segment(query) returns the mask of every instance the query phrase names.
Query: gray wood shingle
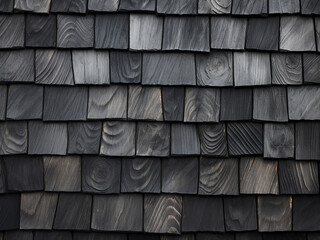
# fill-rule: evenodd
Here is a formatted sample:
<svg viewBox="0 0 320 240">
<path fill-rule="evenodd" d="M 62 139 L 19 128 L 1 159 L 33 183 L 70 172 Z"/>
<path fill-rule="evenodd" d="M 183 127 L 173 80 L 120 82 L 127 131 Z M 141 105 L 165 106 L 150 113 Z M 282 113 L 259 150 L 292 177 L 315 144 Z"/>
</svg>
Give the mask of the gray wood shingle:
<svg viewBox="0 0 320 240">
<path fill-rule="evenodd" d="M 232 0 L 198 0 L 198 14 L 227 14 L 231 12 L 231 10 Z"/>
<path fill-rule="evenodd" d="M 5 155 L 18 154 L 27 153 L 28 138 L 27 127 L 27 122 L 23 121 L 8 121 L 4 122 L 0 122 L 0 153 L 1 155 Z M 29 141 L 31 141 L 30 138 L 29 136 Z"/>
<path fill-rule="evenodd" d="M 25 19 L 23 14 L 13 14 L 9 15 L 3 14 L 0 17 L 0 48 L 20 48 L 24 47 L 25 41 L 24 37 L 25 33 Z"/>
</svg>

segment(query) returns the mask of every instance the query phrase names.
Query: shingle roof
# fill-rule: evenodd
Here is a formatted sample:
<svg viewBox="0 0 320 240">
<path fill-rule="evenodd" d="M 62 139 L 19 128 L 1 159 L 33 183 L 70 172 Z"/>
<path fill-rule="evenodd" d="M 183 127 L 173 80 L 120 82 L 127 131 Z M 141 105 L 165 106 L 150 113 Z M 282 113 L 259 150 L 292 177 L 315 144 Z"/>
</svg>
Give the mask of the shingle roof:
<svg viewBox="0 0 320 240">
<path fill-rule="evenodd" d="M 320 0 L 0 0 L 0 240 L 85 239 L 138 240 L 277 239 L 320 240 L 319 194 L 320 126 Z"/>
</svg>

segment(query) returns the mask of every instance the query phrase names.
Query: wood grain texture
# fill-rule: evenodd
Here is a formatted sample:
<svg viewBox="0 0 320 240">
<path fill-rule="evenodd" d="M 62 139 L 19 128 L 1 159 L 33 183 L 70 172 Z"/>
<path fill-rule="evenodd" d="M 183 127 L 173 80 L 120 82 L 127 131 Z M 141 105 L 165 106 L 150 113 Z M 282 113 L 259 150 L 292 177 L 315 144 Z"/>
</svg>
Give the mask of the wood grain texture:
<svg viewBox="0 0 320 240">
<path fill-rule="evenodd" d="M 120 3 L 119 8 L 120 12 L 121 10 L 128 11 L 155 11 L 156 4 L 156 0 L 121 0 Z"/>
<path fill-rule="evenodd" d="M 223 206 L 223 201 L 221 197 L 211 197 L 189 196 L 183 196 L 183 202 L 182 225 L 182 232 L 202 232 L 206 231 L 223 232 L 225 231 L 224 225 Z M 210 211 L 207 210 L 210 209 Z"/>
<path fill-rule="evenodd" d="M 62 155 L 66 155 L 67 151 L 67 123 L 44 123 L 40 121 L 29 121 L 28 124 L 29 137 L 28 148 L 28 154 L 37 154 Z"/>
<path fill-rule="evenodd" d="M 317 86 L 301 86 L 299 87 L 288 87 L 288 104 L 289 120 L 320 120 L 320 88 Z"/>
<path fill-rule="evenodd" d="M 0 12 L 6 12 L 8 13 L 13 11 L 14 4 L 14 0 L 0 0 Z"/>
<path fill-rule="evenodd" d="M 318 17 L 314 17 L 314 25 L 315 29 L 316 41 L 317 46 L 319 46 L 320 46 L 320 18 Z M 318 48 L 318 53 L 319 51 L 319 47 Z"/>
<path fill-rule="evenodd" d="M 31 12 L 42 13 L 49 13 L 51 0 L 15 0 L 14 10 L 21 11 Z"/>
<path fill-rule="evenodd" d="M 34 14 L 28 14 L 26 18 L 26 46 L 29 47 L 55 47 L 56 45 L 56 16 L 52 14 L 48 15 L 49 16 Z"/>
<path fill-rule="evenodd" d="M 100 14 L 95 16 L 95 48 L 101 48 L 122 49 L 128 49 L 129 39 L 129 14 Z"/>
<path fill-rule="evenodd" d="M 264 157 L 267 158 L 293 158 L 294 156 L 294 125 L 292 124 L 279 124 L 265 123 L 264 126 Z"/>
<path fill-rule="evenodd" d="M 271 54 L 272 76 L 272 84 L 281 85 L 295 85 L 302 84 L 302 57 L 300 54 L 290 53 L 275 53 Z"/>
<path fill-rule="evenodd" d="M 257 200 L 258 210 L 258 227 L 259 231 L 263 232 L 276 231 L 291 231 L 292 227 L 292 196 L 258 196 Z"/>
<path fill-rule="evenodd" d="M 215 0 L 198 0 L 198 13 L 201 14 L 227 14 L 231 12 L 231 7 L 232 1 L 230 0 L 221 0 L 223 1 Z"/>
<path fill-rule="evenodd" d="M 283 122 L 287 122 L 288 120 L 287 92 L 286 87 L 280 86 L 271 86 L 273 87 L 259 88 L 254 88 L 253 93 L 253 119 L 258 120 L 264 121 Z"/>
<path fill-rule="evenodd" d="M 104 155 L 115 156 L 131 156 L 135 155 L 135 138 L 136 126 L 134 122 L 125 122 L 113 121 L 103 122 L 103 128 L 102 137 L 101 141 L 100 154 Z"/>
<path fill-rule="evenodd" d="M 228 149 L 230 155 L 245 155 L 262 154 L 263 141 L 262 136 L 263 133 L 262 124 L 258 123 L 248 122 L 240 122 L 236 123 L 228 123 L 227 127 L 228 139 Z"/>
<path fill-rule="evenodd" d="M 178 15 L 185 14 L 196 14 L 197 12 L 197 1 L 195 0 L 160 0 L 162 1 L 157 1 L 157 6 L 156 8 L 158 13 L 169 14 L 180 14 Z"/>
<path fill-rule="evenodd" d="M 227 231 L 251 231 L 257 229 L 257 223 L 256 204 L 256 200 L 255 196 L 239 196 L 235 197 L 224 197 L 224 207 L 225 225 Z"/>
<path fill-rule="evenodd" d="M 165 193 L 193 194 L 197 194 L 198 178 L 198 158 L 166 158 L 162 160 L 162 192 Z"/>
<path fill-rule="evenodd" d="M 279 33 L 279 16 L 274 17 L 262 18 L 249 18 L 248 22 L 248 26 L 246 36 L 246 49 L 254 49 L 272 51 L 278 51 Z"/>
<path fill-rule="evenodd" d="M 92 15 L 81 16 L 71 15 L 57 14 L 57 47 L 62 48 L 86 48 L 93 47 L 94 37 L 94 16 Z"/>
<path fill-rule="evenodd" d="M 162 101 L 161 92 L 161 87 L 146 87 L 130 85 L 129 87 L 128 106 L 128 118 L 133 119 L 145 120 L 149 120 L 162 121 L 163 119 Z"/>
<path fill-rule="evenodd" d="M 7 176 L 6 169 L 4 161 L 2 157 L 0 157 L 0 193 L 6 193 L 7 191 Z"/>
<path fill-rule="evenodd" d="M 218 49 L 244 49 L 245 45 L 246 32 L 247 24 L 247 19 L 234 17 L 222 16 L 211 16 L 211 48 Z"/>
<path fill-rule="evenodd" d="M 143 56 L 142 79 L 142 84 L 147 85 L 196 85 L 195 60 L 194 55 L 189 53 L 144 53 Z"/>
<path fill-rule="evenodd" d="M 173 123 L 171 126 L 171 155 L 199 155 L 200 153 L 200 144 L 199 133 L 196 125 L 194 124 Z"/>
<path fill-rule="evenodd" d="M 162 98 L 163 108 L 164 120 L 167 121 L 183 121 L 184 107 L 185 91 L 184 87 L 162 87 Z"/>
<path fill-rule="evenodd" d="M 0 85 L 0 120 L 5 120 L 6 114 L 7 98 L 7 85 Z"/>
<path fill-rule="evenodd" d="M 162 41 L 163 21 L 163 17 L 156 16 L 152 14 L 130 14 L 130 50 L 161 50 Z"/>
<path fill-rule="evenodd" d="M 258 157 L 249 157 L 245 158 L 240 158 L 240 193 L 243 194 L 279 194 L 278 173 L 278 162 L 275 160 L 266 160 L 262 158 Z"/>
<path fill-rule="evenodd" d="M 239 195 L 238 170 L 238 159 L 234 158 L 223 159 L 211 158 L 200 158 L 199 185 L 199 194 L 204 195 Z"/>
<path fill-rule="evenodd" d="M 235 238 L 235 234 L 233 233 L 224 233 L 226 232 L 220 233 L 204 233 L 198 232 L 200 233 L 196 233 L 196 239 L 199 240 L 209 240 L 213 239 L 218 240 L 234 240 Z M 238 240 L 238 238 L 236 239 Z"/>
<path fill-rule="evenodd" d="M 65 50 L 60 50 L 46 49 L 44 50 L 36 50 L 36 62 L 35 60 L 36 66 L 35 71 L 36 75 L 35 82 L 41 84 L 46 84 L 69 85 L 74 85 L 74 78 L 72 68 L 71 51 Z"/>
<path fill-rule="evenodd" d="M 36 157 L 19 155 L 4 157 L 4 161 L 6 169 L 7 181 L 7 186 L 9 191 L 39 191 L 43 190 L 44 186 L 43 179 L 43 165 L 41 157 Z"/>
<path fill-rule="evenodd" d="M 60 193 L 59 197 L 53 229 L 66 230 L 90 230 L 91 209 L 92 201 L 92 197 L 91 195 L 75 193 Z M 81 211 L 78 210 L 81 209 Z"/>
<path fill-rule="evenodd" d="M 106 231 L 120 231 L 141 232 L 143 228 L 143 195 L 137 194 L 121 194 L 119 195 L 108 195 L 110 196 L 102 195 L 101 196 L 95 195 L 94 197 L 92 215 L 92 219 L 91 228 L 95 230 Z"/>
<path fill-rule="evenodd" d="M 113 158 L 107 158 L 96 156 L 86 156 L 82 158 L 82 191 L 85 192 L 96 193 L 101 194 L 116 193 L 120 192 L 121 159 Z"/>
<path fill-rule="evenodd" d="M 320 2 L 317 0 L 303 0 L 305 1 L 301 1 L 301 10 L 302 14 L 319 14 L 320 12 Z"/>
<path fill-rule="evenodd" d="M 34 50 L 16 50 L 14 51 L 2 51 L 0 57 L 0 82 L 34 82 Z"/>
<path fill-rule="evenodd" d="M 199 130 L 201 149 L 201 155 L 214 156 L 228 156 L 227 142 L 226 129 L 225 124 L 219 123 L 221 124 L 203 124 L 199 125 Z"/>
<path fill-rule="evenodd" d="M 304 79 L 304 83 L 320 83 L 320 79 L 319 81 L 318 76 L 320 73 L 320 69 L 319 71 L 320 65 L 320 55 L 315 53 L 303 53 L 303 67 Z"/>
<path fill-rule="evenodd" d="M 162 157 L 169 156 L 170 152 L 170 125 L 165 123 L 147 122 L 146 123 L 142 122 L 137 122 L 137 132 L 136 137 L 137 141 L 136 148 L 136 156 L 149 156 Z"/>
<path fill-rule="evenodd" d="M 27 85 L 22 85 L 16 84 L 18 85 L 12 85 L 9 87 L 8 96 L 7 110 L 6 115 L 8 119 L 20 120 L 27 119 L 42 119 L 43 99 L 43 86 Z"/>
<path fill-rule="evenodd" d="M 220 51 L 212 51 L 208 54 L 196 54 L 196 61 L 197 81 L 197 85 L 202 86 L 233 86 L 233 61 L 232 52 Z"/>
<path fill-rule="evenodd" d="M 88 0 L 88 9 L 89 11 L 106 12 L 113 12 L 117 11 L 119 6 L 120 0 Z"/>
<path fill-rule="evenodd" d="M 68 154 L 99 154 L 99 147 L 102 128 L 101 126 L 101 122 L 68 122 Z"/>
<path fill-rule="evenodd" d="M 252 118 L 253 96 L 252 92 L 252 88 L 221 88 L 221 95 L 220 120 L 223 121 L 249 120 L 253 119 Z"/>
<path fill-rule="evenodd" d="M 5 232 L 3 235 L 3 239 L 6 240 L 13 240 L 17 239 L 22 240 L 33 240 L 33 232 L 31 231 L 23 231 L 15 230 L 17 231 L 13 231 Z"/>
<path fill-rule="evenodd" d="M 145 158 L 138 157 L 134 158 L 123 158 L 122 161 L 121 186 L 121 192 L 133 192 L 154 193 L 160 193 L 161 187 L 161 160 L 158 158 Z"/>
<path fill-rule="evenodd" d="M 232 9 L 232 14 L 237 15 L 264 15 L 268 13 L 268 1 L 266 0 L 233 0 Z"/>
<path fill-rule="evenodd" d="M 5 155 L 18 154 L 27 153 L 27 146 L 28 142 L 27 135 L 27 123 L 24 121 L 17 122 L 13 121 L 7 121 L 5 122 L 1 122 L 0 125 L 0 153 L 1 155 Z"/>
<path fill-rule="evenodd" d="M 98 86 L 100 87 L 90 87 L 89 90 L 88 115 L 88 119 L 125 119 L 127 116 L 127 86 L 121 85 L 111 85 L 107 87 Z"/>
<path fill-rule="evenodd" d="M 73 50 L 72 53 L 72 58 L 75 84 L 110 84 L 109 58 L 109 52 L 104 51 L 86 50 Z"/>
<path fill-rule="evenodd" d="M 289 51 L 316 51 L 315 39 L 315 35 L 314 26 L 312 18 L 298 16 L 290 17 L 286 16 L 282 16 L 280 23 L 280 50 Z"/>
<path fill-rule="evenodd" d="M 188 17 L 167 16 L 164 18 L 163 41 L 162 50 L 179 50 L 210 52 L 209 27 L 209 17 L 200 16 Z M 180 2 L 176 0 L 172 1 L 170 2 Z M 160 2 L 167 2 L 164 0 Z M 197 2 L 193 0 L 195 3 Z"/>
<path fill-rule="evenodd" d="M 185 91 L 185 98 L 184 121 L 187 122 L 219 122 L 220 104 L 220 89 L 216 88 L 195 88 L 187 87 Z"/>
<path fill-rule="evenodd" d="M 25 39 L 24 40 L 25 28 L 25 22 L 24 15 L 22 14 L 18 14 L 6 15 L 4 14 L 0 16 L 0 48 L 20 48 L 24 47 Z"/>
<path fill-rule="evenodd" d="M 51 8 L 51 12 L 58 12 L 77 13 L 86 13 L 87 4 L 87 0 L 50 0 L 52 1 Z"/>
<path fill-rule="evenodd" d="M 6 230 L 12 230 L 19 229 L 19 224 L 20 204 L 20 194 L 6 194 L 0 196 L 0 229 L 1 231 Z"/>
<path fill-rule="evenodd" d="M 141 81 L 141 70 L 142 64 L 141 60 L 142 58 L 142 54 L 140 53 L 131 52 L 115 51 L 111 51 L 110 54 L 110 60 L 111 82 L 114 83 L 140 83 Z"/>
<path fill-rule="evenodd" d="M 114 240 L 127 240 L 126 234 L 120 233 L 107 233 L 89 232 L 74 232 L 73 235 L 75 240 L 103 240 L 107 239 Z"/>
<path fill-rule="evenodd" d="M 72 232 L 68 231 L 58 231 L 52 230 L 50 231 L 35 231 L 34 234 L 34 240 L 44 240 L 42 239 L 51 240 L 72 240 Z"/>
<path fill-rule="evenodd" d="M 293 199 L 293 231 L 319 231 L 320 227 L 319 226 L 320 217 L 318 213 L 320 209 L 320 197 L 318 196 L 295 196 Z"/>
<path fill-rule="evenodd" d="M 48 86 L 45 87 L 44 100 L 44 105 L 43 120 L 47 121 L 48 120 L 58 121 L 79 120 L 86 120 L 87 113 L 88 93 L 88 87 L 76 87 Z"/>
<path fill-rule="evenodd" d="M 52 229 L 57 204 L 58 200 L 58 194 L 49 193 L 41 192 L 36 193 L 25 193 L 21 194 L 21 199 L 20 222 L 20 229 L 48 229 L 48 230 Z"/>
<path fill-rule="evenodd" d="M 51 192 L 68 192 L 81 191 L 81 158 L 77 156 L 53 157 L 47 157 L 47 156 L 43 158 L 44 170 L 45 190 Z"/>
<path fill-rule="evenodd" d="M 295 158 L 298 160 L 320 160 L 320 150 L 318 146 L 319 146 L 320 136 L 320 123 L 318 122 L 311 121 L 309 122 L 296 122 L 295 125 Z"/>
<path fill-rule="evenodd" d="M 234 76 L 235 86 L 239 86 L 262 85 L 267 85 L 271 84 L 271 68 L 270 57 L 269 53 L 255 52 L 234 52 Z"/>
<path fill-rule="evenodd" d="M 172 195 L 163 194 L 159 195 L 144 195 L 144 231 L 150 233 L 157 233 L 180 234 L 181 232 L 182 204 L 182 196 L 176 195 Z"/>
<path fill-rule="evenodd" d="M 269 13 L 272 14 L 284 14 L 289 13 L 287 14 L 294 13 L 299 13 L 300 11 L 300 1 L 298 0 L 269 0 Z"/>
<path fill-rule="evenodd" d="M 318 163 L 314 161 L 309 161 L 281 160 L 279 163 L 279 178 L 280 194 L 319 194 L 319 182 Z"/>
</svg>

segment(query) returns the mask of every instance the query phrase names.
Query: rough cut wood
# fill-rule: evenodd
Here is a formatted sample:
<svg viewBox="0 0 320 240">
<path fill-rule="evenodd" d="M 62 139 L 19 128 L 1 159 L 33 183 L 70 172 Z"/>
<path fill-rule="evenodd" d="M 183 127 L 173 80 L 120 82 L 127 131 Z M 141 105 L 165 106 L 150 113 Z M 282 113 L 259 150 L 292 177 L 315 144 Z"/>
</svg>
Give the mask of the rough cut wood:
<svg viewBox="0 0 320 240">
<path fill-rule="evenodd" d="M 225 231 L 224 223 L 223 208 L 223 201 L 221 197 L 211 197 L 189 196 L 184 196 L 183 199 L 182 227 L 182 232 L 202 232 L 206 231 L 223 232 Z M 210 209 L 210 211 L 207 210 Z"/>
<path fill-rule="evenodd" d="M 315 38 L 315 34 L 313 21 L 311 17 L 291 16 L 282 16 L 280 22 L 280 50 L 289 51 L 316 51 Z"/>
<path fill-rule="evenodd" d="M 88 9 L 89 11 L 106 12 L 112 12 L 117 11 L 119 6 L 120 0 L 88 0 Z"/>
<path fill-rule="evenodd" d="M 162 50 L 179 50 L 210 52 L 209 27 L 209 18 L 201 16 L 189 17 L 166 16 L 164 19 L 163 39 Z M 179 29 L 179 34 L 177 34 L 177 29 Z M 191 0 L 194 1 L 196 4 L 196 0 Z M 170 2 L 176 2 L 175 0 Z M 165 0 L 160 2 L 167 1 Z"/>
<path fill-rule="evenodd" d="M 167 193 L 192 194 L 197 194 L 198 178 L 198 158 L 166 158 L 162 160 L 162 192 Z"/>
<path fill-rule="evenodd" d="M 291 231 L 292 227 L 292 196 L 258 196 L 257 200 L 258 208 L 258 226 L 259 231 L 265 232 L 280 231 Z"/>
<path fill-rule="evenodd" d="M 89 87 L 89 92 L 88 113 L 88 119 L 123 119 L 127 117 L 127 95 L 128 90 L 127 86 L 123 85 L 118 85 L 114 84 L 116 85 L 112 85 L 105 87 L 100 86 L 98 87 Z"/>
<path fill-rule="evenodd" d="M 6 116 L 7 97 L 7 86 L 5 85 L 0 85 L 0 120 L 4 120 Z"/>
<path fill-rule="evenodd" d="M 191 124 L 173 123 L 171 126 L 171 155 L 199 155 L 200 153 L 200 142 L 198 130 L 196 125 L 195 124 Z"/>
<path fill-rule="evenodd" d="M 153 14 L 130 14 L 130 49 L 135 50 L 161 50 L 162 41 L 163 21 L 163 17 L 157 16 Z"/>
<path fill-rule="evenodd" d="M 279 124 L 265 123 L 264 126 L 264 157 L 269 158 L 293 158 L 294 156 L 294 125 L 290 123 L 291 124 Z"/>
<path fill-rule="evenodd" d="M 157 11 L 158 13 L 169 14 L 196 14 L 197 10 L 197 1 L 195 0 L 174 0 L 176 1 L 168 0 L 160 0 L 162 1 L 157 1 Z"/>
<path fill-rule="evenodd" d="M 199 185 L 199 194 L 204 195 L 239 195 L 238 168 L 238 159 L 234 158 L 223 159 L 213 158 L 200 158 Z"/>
<path fill-rule="evenodd" d="M 121 192 L 139 192 L 160 193 L 161 187 L 161 160 L 158 158 L 143 158 L 138 157 L 134 158 L 122 158 L 121 183 Z"/>
<path fill-rule="evenodd" d="M 58 194 L 49 193 L 41 192 L 36 193 L 23 193 L 21 196 L 20 224 L 20 229 L 46 229 L 50 230 L 52 227 L 56 210 L 58 199 Z"/>
<path fill-rule="evenodd" d="M 82 179 L 82 191 L 87 192 L 103 194 L 114 193 L 120 193 L 120 181 L 121 163 L 121 159 L 113 158 L 106 158 L 98 156 L 82 156 L 82 171 L 81 175 Z"/>
<path fill-rule="evenodd" d="M 185 98 L 184 121 L 187 122 L 219 122 L 220 104 L 220 89 L 216 88 L 205 88 L 187 87 L 185 91 Z"/>
<path fill-rule="evenodd" d="M 295 13 L 299 13 L 300 11 L 300 1 L 298 0 L 269 0 L 269 13 L 272 14 L 278 14 Z"/>
<path fill-rule="evenodd" d="M 81 158 L 77 156 L 66 156 L 62 157 L 43 157 L 44 171 L 45 191 L 63 192 L 68 192 L 81 191 Z"/>
<path fill-rule="evenodd" d="M 87 4 L 87 0 L 51 0 L 52 4 L 51 5 L 51 12 L 58 12 L 77 13 L 86 13 Z"/>
<path fill-rule="evenodd" d="M 162 101 L 161 92 L 161 87 L 146 87 L 130 85 L 129 87 L 128 106 L 128 118 L 132 119 L 143 120 L 148 120 L 163 121 Z"/>
<path fill-rule="evenodd" d="M 227 14 L 231 12 L 231 8 L 232 0 L 224 0 L 220 1 L 218 0 L 198 0 L 198 13 L 201 14 Z"/>
<path fill-rule="evenodd" d="M 305 1 L 301 1 L 301 10 L 302 14 L 319 14 L 320 12 L 320 2 L 317 0 L 303 0 Z"/>
<path fill-rule="evenodd" d="M 182 196 L 176 195 L 159 194 L 157 195 L 144 195 L 144 231 L 150 233 L 159 233 L 176 234 L 180 234 L 181 232 L 182 205 Z"/>
<path fill-rule="evenodd" d="M 295 85 L 302 84 L 302 58 L 301 54 L 291 53 L 273 53 L 272 55 L 271 53 L 272 75 L 272 84 L 281 85 Z"/>
<path fill-rule="evenodd" d="M 0 16 L 0 48 L 20 48 L 24 47 L 25 39 L 24 40 L 25 28 L 25 22 L 24 15 L 22 14 L 12 14 L 8 15 L 4 14 Z"/>
<path fill-rule="evenodd" d="M 2 155 L 27 153 L 27 148 L 28 142 L 27 136 L 27 123 L 24 121 L 19 122 L 17 121 L 7 121 L 5 122 L 1 122 L 0 125 L 0 154 Z M 29 141 L 31 141 L 30 137 Z"/>
<path fill-rule="evenodd" d="M 39 13 L 49 13 L 51 0 L 15 0 L 15 2 L 14 9 L 18 11 L 34 12 Z"/>
<path fill-rule="evenodd" d="M 303 53 L 303 64 L 304 82 L 307 83 L 320 83 L 320 81 L 318 77 L 320 73 L 320 69 L 319 71 L 320 65 L 320 55 L 316 53 Z"/>
<path fill-rule="evenodd" d="M 281 194 L 319 194 L 319 182 L 318 163 L 314 161 L 307 161 L 285 160 L 281 160 L 279 163 L 279 185 Z"/>
<path fill-rule="evenodd" d="M 224 211 L 226 230 L 229 231 L 251 231 L 257 229 L 257 223 L 256 204 L 256 200 L 255 196 L 239 196 L 235 197 L 224 197 Z"/>
<path fill-rule="evenodd" d="M 94 195 L 91 228 L 95 230 L 106 231 L 120 231 L 141 232 L 143 229 L 143 194 L 121 194 L 119 195 Z"/>
<path fill-rule="evenodd" d="M 278 162 L 275 160 L 268 160 L 258 157 L 249 157 L 245 158 L 240 158 L 240 193 L 243 194 L 279 194 L 278 173 Z"/>
<path fill-rule="evenodd" d="M 245 45 L 246 32 L 247 24 L 247 19 L 243 18 L 232 17 L 226 16 L 211 16 L 211 48 L 218 49 L 244 49 Z"/>
<path fill-rule="evenodd" d="M 232 14 L 247 15 L 262 15 L 267 14 L 268 10 L 268 1 L 266 0 L 233 0 L 232 9 Z"/>
<path fill-rule="evenodd" d="M 184 107 L 185 91 L 184 87 L 162 87 L 162 98 L 163 108 L 164 120 L 167 121 L 183 121 Z"/>
<path fill-rule="evenodd" d="M 133 156 L 135 153 L 135 140 L 136 126 L 134 122 L 107 121 L 103 123 L 103 130 L 102 134 L 100 150 L 100 154 L 110 156 Z"/>
<path fill-rule="evenodd" d="M 119 8 L 120 12 L 121 10 L 128 11 L 155 11 L 156 4 L 156 0 L 138 0 L 140 1 L 132 0 L 121 0 L 120 3 Z"/>
<path fill-rule="evenodd" d="M 136 139 L 137 143 L 136 150 L 136 156 L 149 156 L 162 157 L 169 156 L 170 152 L 170 125 L 165 123 L 148 122 L 146 123 L 142 122 L 138 122 L 137 127 L 137 132 Z"/>
<path fill-rule="evenodd" d="M 36 50 L 36 55 L 35 53 L 36 59 L 36 66 L 35 70 L 36 76 L 35 82 L 41 84 L 46 84 L 69 85 L 74 85 L 74 78 L 72 68 L 71 51 L 65 50 L 43 49 L 45 50 Z"/>
<path fill-rule="evenodd" d="M 73 50 L 72 53 L 72 58 L 75 84 L 110 84 L 109 58 L 109 52 L 105 51 L 85 50 Z"/>
</svg>

